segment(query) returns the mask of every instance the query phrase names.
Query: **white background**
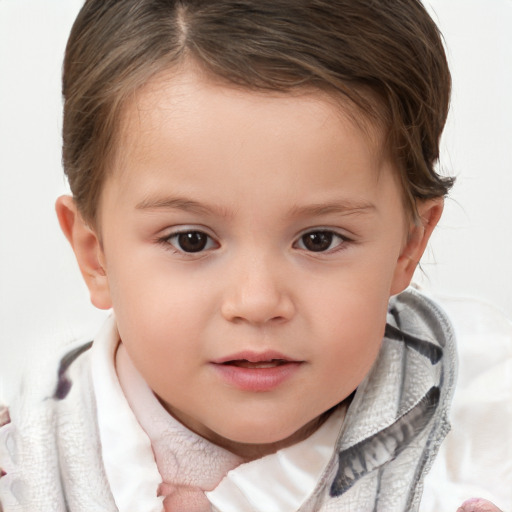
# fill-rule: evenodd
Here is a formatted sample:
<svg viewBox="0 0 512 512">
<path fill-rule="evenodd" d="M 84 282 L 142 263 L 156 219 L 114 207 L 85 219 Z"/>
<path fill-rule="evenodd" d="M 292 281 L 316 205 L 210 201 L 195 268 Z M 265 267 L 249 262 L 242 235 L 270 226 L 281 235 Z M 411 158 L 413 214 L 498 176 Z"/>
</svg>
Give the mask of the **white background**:
<svg viewBox="0 0 512 512">
<path fill-rule="evenodd" d="M 59 230 L 53 207 L 55 198 L 67 190 L 60 163 L 60 134 L 61 120 L 60 71 L 65 42 L 72 22 L 81 4 L 82 0 L 0 0 L 0 377 L 0 397 L 11 389 L 11 378 L 19 372 L 28 356 L 57 343 L 92 336 L 105 314 L 89 305 L 88 296 L 67 243 Z M 429 5 L 445 36 L 454 82 L 452 109 L 443 143 L 441 167 L 457 177 L 457 184 L 447 204 L 444 217 L 423 263 L 423 273 L 417 276 L 423 285 L 438 294 L 476 297 L 492 303 L 512 318 L 512 53 L 512 0 L 430 0 Z"/>
</svg>

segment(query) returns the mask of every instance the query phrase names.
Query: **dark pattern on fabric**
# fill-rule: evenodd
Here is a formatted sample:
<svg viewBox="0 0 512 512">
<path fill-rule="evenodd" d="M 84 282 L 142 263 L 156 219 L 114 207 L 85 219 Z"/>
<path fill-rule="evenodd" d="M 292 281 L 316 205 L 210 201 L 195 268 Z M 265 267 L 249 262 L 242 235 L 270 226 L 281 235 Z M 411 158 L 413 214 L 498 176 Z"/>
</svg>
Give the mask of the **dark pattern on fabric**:
<svg viewBox="0 0 512 512">
<path fill-rule="evenodd" d="M 339 453 L 339 465 L 338 470 L 330 490 L 330 495 L 334 497 L 339 496 L 352 487 L 358 480 L 396 458 L 424 429 L 432 418 L 438 406 L 440 397 L 440 389 L 434 385 L 414 407 L 398 419 L 395 423 L 360 442 Z"/>
<path fill-rule="evenodd" d="M 54 393 L 53 398 L 57 400 L 62 400 L 67 396 L 72 386 L 72 382 L 67 375 L 67 371 L 73 362 L 83 353 L 90 349 L 93 342 L 91 341 L 67 353 L 60 361 L 58 371 L 58 382 Z"/>
<path fill-rule="evenodd" d="M 421 339 L 402 331 L 395 327 L 389 324 L 386 324 L 385 333 L 385 337 L 394 340 L 404 342 L 409 347 L 415 350 L 422 355 L 430 359 L 431 363 L 435 365 L 441 360 L 443 353 L 442 348 L 428 341 Z"/>
</svg>

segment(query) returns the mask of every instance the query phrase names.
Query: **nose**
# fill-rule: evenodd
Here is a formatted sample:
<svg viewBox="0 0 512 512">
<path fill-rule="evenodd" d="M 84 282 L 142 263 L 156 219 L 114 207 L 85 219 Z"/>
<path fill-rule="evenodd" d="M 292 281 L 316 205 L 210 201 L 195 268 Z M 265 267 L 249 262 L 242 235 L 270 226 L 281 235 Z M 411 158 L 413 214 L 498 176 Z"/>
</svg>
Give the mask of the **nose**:
<svg viewBox="0 0 512 512">
<path fill-rule="evenodd" d="M 223 317 L 230 322 L 243 322 L 255 325 L 262 325 L 271 323 L 282 323 L 290 320 L 295 315 L 295 306 L 290 288 L 291 284 L 283 271 L 268 258 L 259 258 L 252 256 L 232 265 L 221 310 Z"/>
</svg>

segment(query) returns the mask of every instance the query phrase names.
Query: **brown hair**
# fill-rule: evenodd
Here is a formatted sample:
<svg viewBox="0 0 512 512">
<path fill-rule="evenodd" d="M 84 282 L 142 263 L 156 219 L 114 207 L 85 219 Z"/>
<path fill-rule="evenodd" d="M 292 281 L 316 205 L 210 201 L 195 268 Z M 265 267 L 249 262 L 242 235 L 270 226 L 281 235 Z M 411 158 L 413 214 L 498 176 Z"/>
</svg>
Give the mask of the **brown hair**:
<svg viewBox="0 0 512 512">
<path fill-rule="evenodd" d="M 67 45 L 63 77 L 64 113 L 63 136 L 63 164 L 78 208 L 87 221 L 94 222 L 102 185 L 115 152 L 121 114 L 124 106 L 133 93 L 157 73 L 192 58 L 207 71 L 243 88 L 284 91 L 302 87 L 327 89 L 354 103 L 369 120 L 385 127 L 387 146 L 397 164 L 408 208 L 414 212 L 416 200 L 445 196 L 454 179 L 440 176 L 434 169 L 439 153 L 439 141 L 447 116 L 451 84 L 450 75 L 439 31 L 419 0 L 87 0 L 75 22 Z"/>
</svg>

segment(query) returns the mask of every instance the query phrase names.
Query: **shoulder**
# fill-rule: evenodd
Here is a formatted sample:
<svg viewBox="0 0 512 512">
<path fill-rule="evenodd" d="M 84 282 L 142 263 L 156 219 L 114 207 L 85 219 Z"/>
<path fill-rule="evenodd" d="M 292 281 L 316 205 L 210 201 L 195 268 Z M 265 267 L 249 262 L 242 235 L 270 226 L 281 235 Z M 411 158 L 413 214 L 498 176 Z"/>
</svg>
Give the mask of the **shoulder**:
<svg viewBox="0 0 512 512">
<path fill-rule="evenodd" d="M 59 430 L 62 419 L 59 413 L 59 403 L 70 390 L 70 373 L 74 372 L 74 380 L 81 374 L 80 381 L 87 375 L 88 359 L 85 354 L 91 343 L 76 343 L 61 349 L 58 353 L 30 365 L 20 384 L 18 391 L 10 401 L 9 405 L 2 408 L 0 427 L 0 501 L 7 510 L 14 510 L 26 503 L 43 504 L 40 498 L 32 496 L 36 488 L 56 489 L 59 480 L 58 441 Z M 57 493 L 44 502 L 47 509 L 62 510 L 63 504 L 61 496 Z"/>
<path fill-rule="evenodd" d="M 71 375 L 77 376 L 82 375 L 82 379 L 86 376 L 90 361 L 87 353 L 93 342 L 77 342 L 63 347 L 55 353 L 40 359 L 29 364 L 17 391 L 10 400 L 8 406 L 11 422 L 21 426 L 33 420 L 34 415 L 41 421 L 37 422 L 43 424 L 52 417 L 49 411 L 55 409 L 57 403 L 68 395 L 72 385 Z"/>
<path fill-rule="evenodd" d="M 440 300 L 449 313 L 458 339 L 459 367 L 458 381 L 450 416 L 453 428 L 446 440 L 427 480 L 422 512 L 456 510 L 465 499 L 474 496 L 486 498 L 506 510 L 512 506 L 512 487 L 506 484 L 512 481 L 512 406 L 512 321 L 493 306 L 482 301 L 464 297 L 445 297 Z"/>
<path fill-rule="evenodd" d="M 325 510 L 368 509 L 412 511 L 417 509 L 421 495 L 423 479 L 449 429 L 447 417 L 455 380 L 456 366 L 453 331 L 447 316 L 437 303 L 411 288 L 390 300 L 388 322 L 381 349 L 372 369 L 357 389 L 348 410 L 336 448 L 337 457 L 333 458 L 327 479 L 331 484 Z"/>
<path fill-rule="evenodd" d="M 18 391 L 10 401 L 9 409 L 12 422 L 22 425 L 35 414 L 41 414 L 48 419 L 48 413 L 42 412 L 55 409 L 58 402 L 67 397 L 74 381 L 79 382 L 87 378 L 90 371 L 90 362 L 89 351 L 93 342 L 76 342 L 62 347 L 55 353 L 47 356 L 31 363 L 22 378 Z"/>
<path fill-rule="evenodd" d="M 57 354 L 42 361 L 28 371 L 17 394 L 9 405 L 9 410 L 3 414 L 7 421 L 0 431 L 0 465 L 2 469 L 0 481 L 0 502 L 6 511 L 31 510 L 51 510 L 55 512 L 96 510 L 117 511 L 105 472 L 99 435 L 94 378 L 94 357 L 92 343 L 69 344 Z M 113 359 L 105 362 L 113 367 Z M 113 331 L 107 324 L 107 332 Z"/>
</svg>

